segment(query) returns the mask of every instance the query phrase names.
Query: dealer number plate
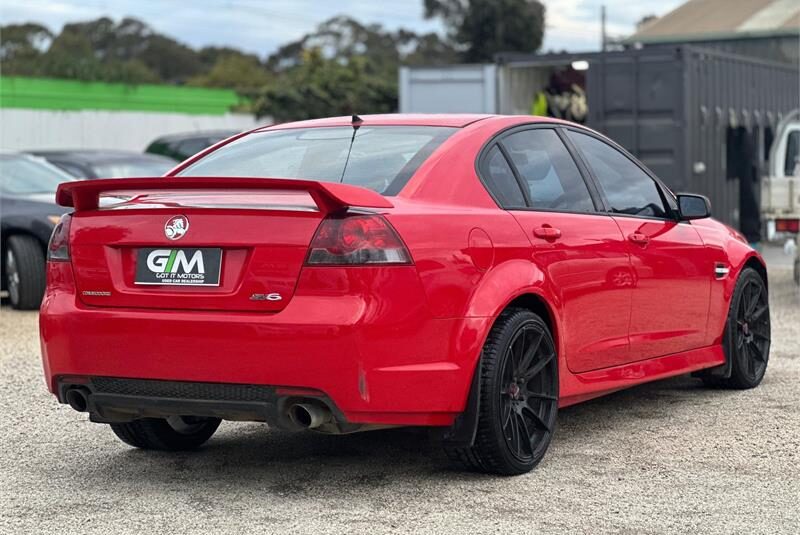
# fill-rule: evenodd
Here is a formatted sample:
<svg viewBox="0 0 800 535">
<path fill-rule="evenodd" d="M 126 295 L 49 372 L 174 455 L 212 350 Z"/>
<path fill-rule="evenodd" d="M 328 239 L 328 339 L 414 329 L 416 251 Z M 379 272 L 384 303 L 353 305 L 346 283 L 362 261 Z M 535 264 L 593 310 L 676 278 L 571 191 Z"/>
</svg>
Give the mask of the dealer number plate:
<svg viewBox="0 0 800 535">
<path fill-rule="evenodd" d="M 142 248 L 137 251 L 135 285 L 182 285 L 205 286 L 219 286 L 222 255 L 222 250 L 218 248 L 180 248 L 176 249 L 158 248 Z"/>
</svg>

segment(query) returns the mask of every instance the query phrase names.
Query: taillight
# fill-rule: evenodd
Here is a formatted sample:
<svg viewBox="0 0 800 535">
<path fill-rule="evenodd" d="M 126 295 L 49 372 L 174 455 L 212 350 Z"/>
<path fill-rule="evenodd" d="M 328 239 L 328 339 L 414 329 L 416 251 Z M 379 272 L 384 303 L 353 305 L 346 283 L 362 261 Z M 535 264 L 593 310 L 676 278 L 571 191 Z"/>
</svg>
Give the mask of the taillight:
<svg viewBox="0 0 800 535">
<path fill-rule="evenodd" d="M 377 264 L 407 264 L 411 262 L 411 256 L 395 231 L 384 218 L 376 214 L 347 214 L 337 217 L 328 217 L 322 221 L 311 243 L 307 263 L 311 265 L 354 265 Z"/>
<path fill-rule="evenodd" d="M 800 232 L 800 220 L 796 219 L 775 219 L 775 229 L 777 232 L 781 232 L 796 233 Z"/>
<path fill-rule="evenodd" d="M 69 236 L 71 217 L 70 215 L 64 215 L 54 229 L 51 235 L 47 250 L 47 261 L 69 261 Z"/>
</svg>

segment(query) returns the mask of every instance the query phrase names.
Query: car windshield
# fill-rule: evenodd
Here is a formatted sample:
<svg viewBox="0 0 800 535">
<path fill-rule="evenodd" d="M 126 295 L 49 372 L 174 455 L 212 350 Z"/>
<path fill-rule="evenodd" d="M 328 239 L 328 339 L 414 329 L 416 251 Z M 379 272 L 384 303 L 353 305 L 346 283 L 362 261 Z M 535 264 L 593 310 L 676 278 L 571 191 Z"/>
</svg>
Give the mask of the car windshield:
<svg viewBox="0 0 800 535">
<path fill-rule="evenodd" d="M 350 126 L 276 130 L 253 133 L 230 143 L 204 157 L 179 173 L 182 176 L 227 176 L 307 179 L 328 182 L 338 182 L 365 187 L 386 195 L 396 195 L 425 159 L 454 132 L 456 128 L 425 126 L 363 126 L 356 131 Z"/>
<path fill-rule="evenodd" d="M 54 193 L 61 182 L 75 180 L 59 169 L 47 163 L 36 158 L 16 155 L 0 155 L 0 193 L 11 195 L 25 195 L 43 193 Z"/>
<path fill-rule="evenodd" d="M 164 161 L 147 159 L 140 159 L 117 160 L 93 164 L 92 167 L 96 175 L 101 178 L 113 178 L 146 177 L 161 176 L 174 167 L 175 163 L 165 159 Z"/>
</svg>

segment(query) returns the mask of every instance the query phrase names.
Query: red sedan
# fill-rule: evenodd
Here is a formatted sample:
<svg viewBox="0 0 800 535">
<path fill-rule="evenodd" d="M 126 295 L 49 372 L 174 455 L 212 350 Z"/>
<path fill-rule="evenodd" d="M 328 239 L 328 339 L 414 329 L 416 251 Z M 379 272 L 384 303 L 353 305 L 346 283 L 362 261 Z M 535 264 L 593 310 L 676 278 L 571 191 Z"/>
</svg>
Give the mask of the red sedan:
<svg viewBox="0 0 800 535">
<path fill-rule="evenodd" d="M 75 210 L 55 230 L 48 249 L 48 286 L 40 312 L 41 341 L 47 386 L 57 399 L 109 426 L 123 442 L 141 448 L 172 450 L 195 448 L 210 438 L 222 419 L 266 422 L 283 429 L 341 433 L 392 426 L 437 427 L 446 451 L 472 468 L 502 474 L 526 473 L 541 460 L 552 438 L 559 408 L 644 382 L 690 372 L 714 387 L 752 388 L 762 380 L 768 361 L 770 331 L 765 264 L 739 233 L 709 217 L 709 202 L 702 196 L 672 193 L 643 165 L 609 139 L 578 125 L 535 117 L 456 115 L 390 115 L 323 119 L 258 129 L 218 143 L 160 178 L 99 180 L 61 184 L 56 201 Z"/>
</svg>

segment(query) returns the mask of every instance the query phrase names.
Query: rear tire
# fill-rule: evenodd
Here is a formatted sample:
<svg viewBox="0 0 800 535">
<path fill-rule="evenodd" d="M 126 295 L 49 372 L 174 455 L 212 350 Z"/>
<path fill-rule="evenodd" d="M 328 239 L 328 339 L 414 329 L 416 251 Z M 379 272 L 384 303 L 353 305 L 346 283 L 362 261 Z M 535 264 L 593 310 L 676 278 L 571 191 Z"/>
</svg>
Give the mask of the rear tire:
<svg viewBox="0 0 800 535">
<path fill-rule="evenodd" d="M 157 418 L 145 418 L 126 423 L 110 424 L 111 428 L 118 438 L 130 446 L 142 449 L 169 451 L 179 451 L 196 449 L 210 439 L 222 421 L 217 418 L 205 418 L 185 416 L 178 416 L 167 419 Z"/>
<path fill-rule="evenodd" d="M 508 309 L 502 313 L 493 327 L 484 346 L 479 367 L 476 373 L 480 373 L 480 394 L 478 427 L 474 443 L 471 447 L 446 447 L 445 451 L 450 458 L 460 462 L 470 469 L 502 475 L 516 475 L 529 472 L 540 462 L 546 452 L 555 430 L 558 399 L 558 381 L 557 356 L 554 343 L 548 327 L 540 317 L 526 309 Z"/>
<path fill-rule="evenodd" d="M 39 308 L 44 294 L 46 282 L 45 273 L 45 259 L 43 250 L 39 242 L 31 236 L 17 235 L 8 238 L 3 260 L 6 280 L 6 286 L 12 308 L 19 310 L 33 310 Z"/>
<path fill-rule="evenodd" d="M 734 290 L 723 336 L 723 349 L 731 367 L 731 377 L 720 377 L 709 374 L 700 375 L 706 386 L 738 389 L 749 389 L 759 385 L 765 374 L 769 357 L 770 341 L 770 320 L 767 288 L 761 276 L 751 268 L 747 267 L 742 270 Z"/>
</svg>

